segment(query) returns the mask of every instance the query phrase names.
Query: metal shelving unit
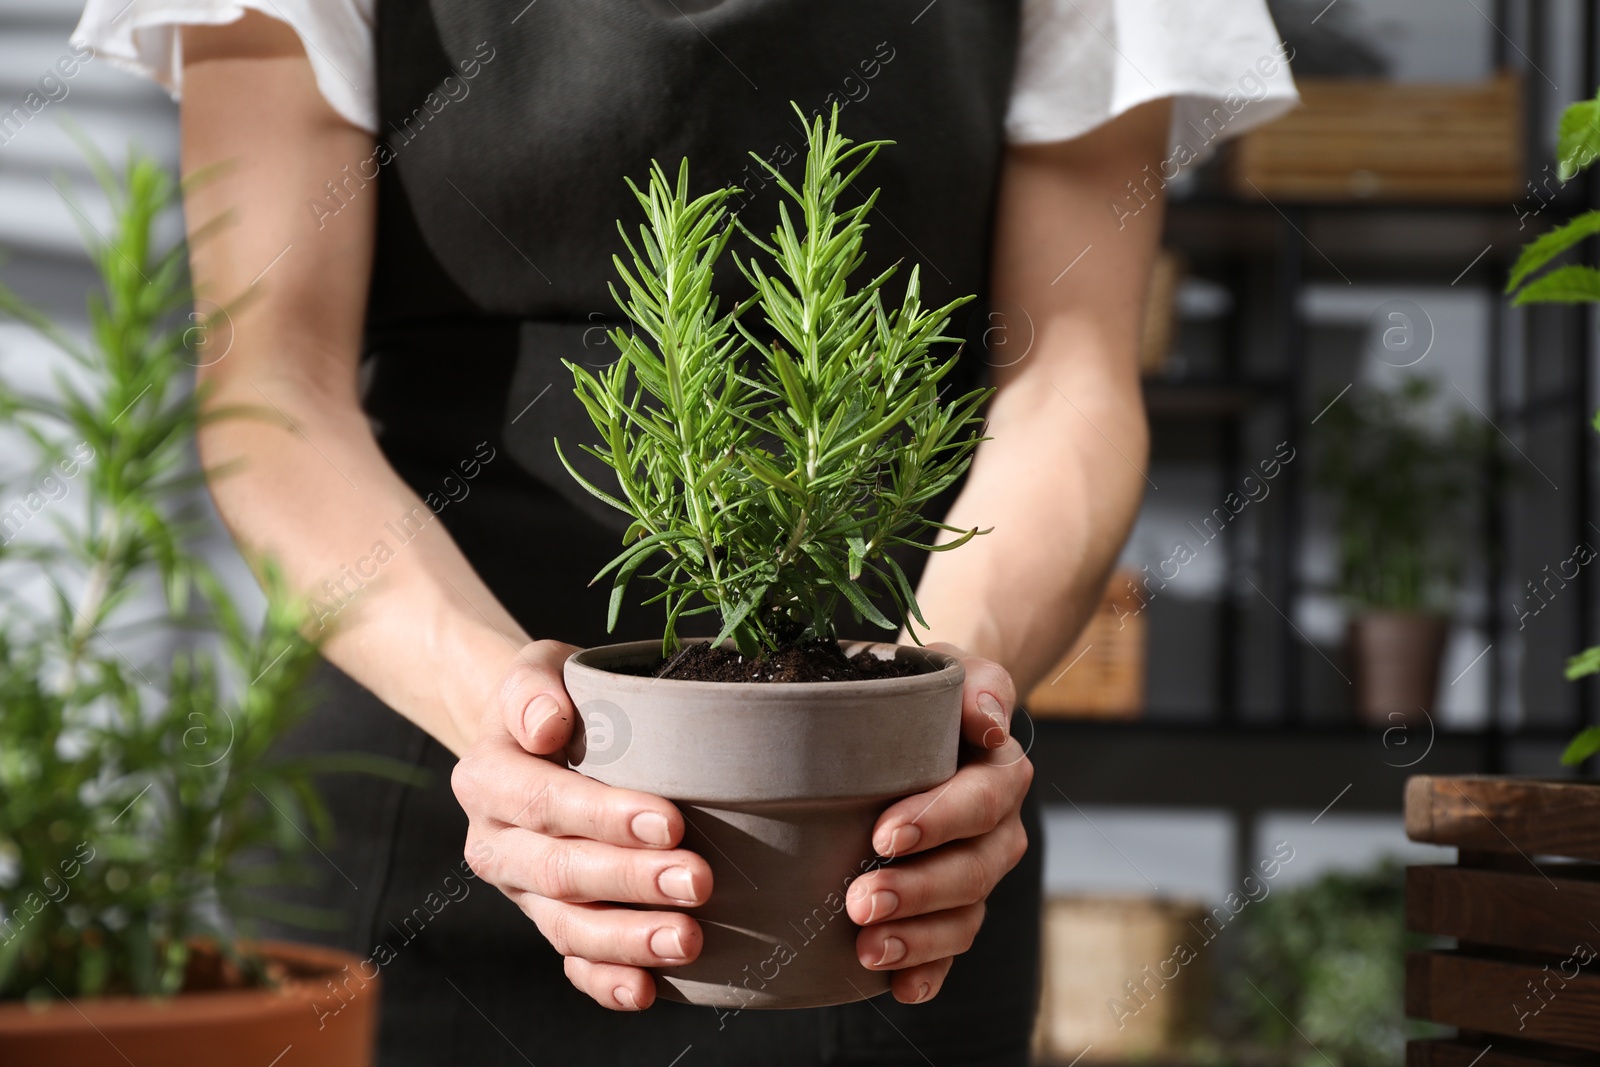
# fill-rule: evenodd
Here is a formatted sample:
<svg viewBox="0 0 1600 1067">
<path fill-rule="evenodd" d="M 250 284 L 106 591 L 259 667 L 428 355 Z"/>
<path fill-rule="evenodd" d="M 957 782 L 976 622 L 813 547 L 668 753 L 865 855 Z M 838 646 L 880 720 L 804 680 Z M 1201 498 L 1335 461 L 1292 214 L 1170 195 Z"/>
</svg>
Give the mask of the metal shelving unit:
<svg viewBox="0 0 1600 1067">
<path fill-rule="evenodd" d="M 1525 240 L 1600 201 L 1600 180 L 1591 172 L 1546 205 L 1534 225 L 1520 231 L 1514 205 L 1245 202 L 1207 190 L 1169 207 L 1168 240 L 1204 277 L 1229 289 L 1234 308 L 1221 326 L 1223 365 L 1193 378 L 1151 379 L 1144 388 L 1157 444 L 1177 426 L 1208 435 L 1220 485 L 1235 485 L 1253 459 L 1247 441 L 1251 420 L 1276 421 L 1289 445 L 1301 450 L 1313 415 L 1311 337 L 1302 306 L 1308 284 L 1325 281 L 1488 288 L 1488 409 L 1509 459 L 1544 460 L 1532 437 L 1555 435 L 1561 442 L 1560 491 L 1543 493 L 1544 478 L 1530 470 L 1516 494 L 1496 501 L 1483 516 L 1485 605 L 1487 720 L 1478 728 L 1433 733 L 1427 756 L 1416 767 L 1431 773 L 1558 773 L 1554 756 L 1576 729 L 1595 720 L 1597 681 L 1571 685 L 1550 674 L 1548 661 L 1600 641 L 1600 578 L 1584 567 L 1556 624 L 1542 628 L 1536 645 L 1517 639 L 1513 610 L 1522 579 L 1539 571 L 1526 556 L 1553 531 L 1600 548 L 1600 523 L 1593 517 L 1597 455 L 1590 419 L 1597 402 L 1593 365 L 1600 356 L 1590 309 L 1504 308 L 1499 285 Z M 1309 591 L 1300 567 L 1308 520 L 1309 464 L 1287 464 L 1273 491 L 1284 495 L 1270 516 L 1254 515 L 1261 559 L 1244 558 L 1237 530 L 1230 529 L 1209 686 L 1196 680 L 1195 693 L 1212 692 L 1211 705 L 1176 721 L 1151 718 L 1123 723 L 1052 719 L 1035 722 L 1032 752 L 1047 803 L 1068 795 L 1073 803 L 1226 808 L 1239 820 L 1237 867 L 1247 867 L 1253 816 L 1268 808 L 1318 811 L 1338 797 L 1339 811 L 1400 813 L 1401 787 L 1420 746 L 1401 754 L 1394 734 L 1319 718 L 1307 694 L 1327 667 L 1291 621 Z M 1551 63 L 1546 13 L 1540 3 L 1500 3 L 1494 19 L 1513 36 L 1497 42 L 1497 64 L 1535 68 Z M 1524 74 L 1528 168 L 1536 171 L 1549 159 L 1549 117 L 1570 101 L 1529 70 Z M 1583 5 L 1579 74 L 1586 93 L 1600 77 L 1595 11 Z M 1243 656 L 1259 657 L 1262 633 L 1270 633 L 1271 698 L 1263 701 Z M 1269 371 L 1248 360 L 1252 332 L 1262 324 L 1275 362 Z M 1526 665 L 1531 648 L 1543 659 Z"/>
</svg>

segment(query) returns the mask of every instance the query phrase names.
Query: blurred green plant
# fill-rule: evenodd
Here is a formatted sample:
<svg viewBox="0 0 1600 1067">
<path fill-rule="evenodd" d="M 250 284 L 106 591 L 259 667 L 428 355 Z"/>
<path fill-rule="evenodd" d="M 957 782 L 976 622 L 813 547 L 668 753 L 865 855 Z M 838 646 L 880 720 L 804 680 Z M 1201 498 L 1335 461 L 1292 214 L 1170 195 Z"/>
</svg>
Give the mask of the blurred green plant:
<svg viewBox="0 0 1600 1067">
<path fill-rule="evenodd" d="M 1460 411 L 1440 425 L 1430 423 L 1429 407 L 1437 394 L 1432 380 L 1411 375 L 1395 390 L 1359 389 L 1327 410 L 1320 427 L 1323 450 L 1316 480 L 1337 499 L 1342 593 L 1361 608 L 1413 612 L 1448 611 L 1461 565 L 1460 533 L 1471 525 L 1465 520 L 1481 498 L 1486 466 L 1494 456 L 1492 427 Z"/>
<path fill-rule="evenodd" d="M 104 289 L 88 297 L 89 341 L 83 345 L 2 286 L 0 312 L 32 326 L 69 357 L 47 395 L 29 395 L 0 377 L 0 429 L 33 457 L 0 491 L 0 820 L 0 998 L 42 998 L 123 993 L 165 995 L 180 991 L 194 938 L 208 938 L 259 979 L 259 970 L 235 943 L 254 917 L 313 923 L 331 918 L 265 898 L 262 889 L 309 878 L 302 854 L 330 827 L 311 775 L 330 768 L 399 773 L 395 766 L 362 757 L 282 759 L 270 746 L 306 709 L 305 683 L 318 655 L 282 577 L 268 561 L 259 566 L 268 605 L 260 624 L 249 624 L 196 549 L 211 528 L 197 500 L 203 480 L 190 447 L 201 418 L 235 417 L 244 411 L 202 413 L 186 373 L 194 362 L 183 244 L 157 250 L 155 224 L 175 200 L 176 186 L 160 166 L 134 152 L 120 177 L 90 151 L 91 164 L 114 210 L 108 238 L 84 223 L 86 243 Z"/>
<path fill-rule="evenodd" d="M 1600 210 L 1592 210 L 1572 218 L 1525 245 L 1508 278 L 1505 291 L 1513 296 L 1512 305 L 1600 303 L 1600 270 L 1586 264 L 1566 264 L 1540 273 L 1556 258 L 1600 231 Z M 1565 109 L 1558 127 L 1557 174 L 1564 183 L 1592 165 L 1600 153 L 1600 93 L 1594 99 L 1576 102 Z M 1566 765 L 1576 765 L 1600 752 L 1600 727 L 1590 726 L 1579 733 L 1564 750 L 1560 761 Z M 1600 645 L 1569 657 L 1565 670 L 1566 679 L 1573 680 L 1600 672 Z M 1600 413 L 1596 414 L 1593 427 L 1600 432 Z"/>
<path fill-rule="evenodd" d="M 602 446 L 586 450 L 616 473 L 616 495 L 567 470 L 593 495 L 631 517 L 623 551 L 596 578 L 613 575 L 610 625 L 614 625 L 627 584 L 649 561 L 667 613 L 663 652 L 675 650 L 679 617 L 716 612 L 722 621 L 717 643 L 730 637 L 752 658 L 801 641 L 834 641 L 834 613 L 842 597 L 858 617 L 890 630 L 921 617 L 910 582 L 888 550 L 898 545 L 941 550 L 955 548 L 977 534 L 922 518 L 921 508 L 962 475 L 979 441 L 979 408 L 989 393 L 979 389 L 940 403 L 938 389 L 957 359 L 933 354 L 953 313 L 969 296 L 930 311 L 921 306 L 919 272 L 914 266 L 900 301 L 886 293 L 898 265 L 852 287 L 877 191 L 842 209 L 838 201 L 887 141 L 854 142 L 838 133 L 838 108 L 806 124 L 809 149 L 800 186 L 753 152 L 787 199 L 767 241 L 726 215 L 731 186 L 691 199 L 685 159 L 675 183 L 654 163 L 646 191 L 628 181 L 646 216 L 635 241 L 618 222 L 632 265 L 614 257 L 627 294 L 612 294 L 635 328 L 610 333 L 622 357 L 599 374 L 569 361 L 579 396 L 601 436 Z M 763 257 L 736 263 L 754 292 L 738 306 L 721 311 L 712 290 L 714 270 L 736 226 L 750 236 Z M 902 615 L 891 620 L 867 595 L 879 591 Z M 759 337 L 742 316 L 758 307 L 768 329 Z M 941 529 L 959 536 L 935 547 L 930 537 Z"/>
<path fill-rule="evenodd" d="M 1508 277 L 1505 292 L 1514 295 L 1512 305 L 1600 302 L 1600 270 L 1584 264 L 1566 264 L 1537 275 L 1557 257 L 1600 231 L 1600 210 L 1591 210 L 1572 218 L 1525 245 Z M 1565 109 L 1558 127 L 1557 170 L 1560 181 L 1568 181 L 1588 167 L 1600 156 L 1600 94 L 1594 99 L 1574 103 Z"/>
<path fill-rule="evenodd" d="M 1561 764 L 1575 767 L 1600 752 L 1600 726 L 1591 726 L 1583 729 L 1572 739 L 1562 753 Z M 1593 646 L 1569 657 L 1564 672 L 1567 680 L 1572 681 L 1600 672 L 1600 646 Z M 1595 431 L 1600 432 L 1600 413 L 1597 414 L 1592 424 Z"/>
<path fill-rule="evenodd" d="M 1240 917 L 1237 952 L 1220 974 L 1216 1034 L 1198 1042 L 1192 1052 L 1205 1064 L 1247 1063 L 1273 1067 L 1391 1067 L 1403 1065 L 1406 1040 L 1439 1032 L 1431 1024 L 1407 1021 L 1404 1012 L 1404 954 L 1430 945 L 1430 939 L 1404 929 L 1404 869 L 1397 861 L 1388 858 L 1366 872 L 1328 872 L 1309 884 L 1278 890 Z"/>
</svg>

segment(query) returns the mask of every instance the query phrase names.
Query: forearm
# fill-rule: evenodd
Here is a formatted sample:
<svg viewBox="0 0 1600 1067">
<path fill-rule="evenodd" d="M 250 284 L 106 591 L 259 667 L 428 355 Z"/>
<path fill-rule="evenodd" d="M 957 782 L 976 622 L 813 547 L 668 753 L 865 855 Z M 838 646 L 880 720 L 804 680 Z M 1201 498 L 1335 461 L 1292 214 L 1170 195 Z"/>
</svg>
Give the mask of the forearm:
<svg viewBox="0 0 1600 1067">
<path fill-rule="evenodd" d="M 932 630 L 923 640 L 948 641 L 1008 668 L 1022 694 L 1027 692 L 1060 657 L 1096 607 L 1106 578 L 1131 527 L 1141 496 L 1148 445 L 1146 422 L 1137 380 L 1111 379 L 1091 361 L 1083 361 L 1084 369 L 1055 376 L 1026 375 L 997 397 L 990 412 L 987 441 L 979 448 L 969 477 L 947 520 L 956 527 L 990 529 L 957 550 L 932 554 L 917 595 Z"/>
<path fill-rule="evenodd" d="M 336 115 L 322 98 L 296 33 L 281 22 L 252 11 L 233 24 L 184 28 L 183 166 L 192 273 L 200 308 L 212 310 L 198 377 L 208 411 L 248 409 L 250 414 L 211 419 L 198 440 L 218 511 L 253 563 L 271 556 L 308 609 L 308 631 L 324 639 L 327 658 L 457 753 L 471 743 L 485 709 L 526 637 L 479 580 L 433 513 L 388 465 L 360 408 L 357 374 L 374 241 L 376 200 L 373 138 Z M 336 217 L 308 210 L 308 200 L 342 195 Z"/>
<path fill-rule="evenodd" d="M 1026 693 L 1059 658 L 1098 604 L 1105 578 L 1132 524 L 1145 483 L 1148 433 L 1137 366 L 1143 305 L 1162 224 L 1161 198 L 1131 218 L 1113 209 L 1134 178 L 1159 159 L 1168 131 L 1169 104 L 1157 100 L 1072 142 L 1008 149 L 998 203 L 991 298 L 1020 331 L 1025 318 L 1033 333 L 1027 353 L 992 370 L 997 392 L 988 410 L 987 436 L 947 522 L 958 528 L 993 528 L 955 551 L 933 554 L 918 595 L 935 639 L 950 642 L 1009 668 L 1019 693 Z"/>
<path fill-rule="evenodd" d="M 230 376 L 207 402 L 258 409 L 255 415 L 218 420 L 201 432 L 200 445 L 218 511 L 250 558 L 272 557 L 305 603 L 310 634 L 324 639 L 327 658 L 453 751 L 460 752 L 474 739 L 481 714 L 494 695 L 486 688 L 502 677 L 527 636 L 482 583 L 431 509 L 397 475 L 381 453 L 354 398 L 309 385 L 302 376 L 264 374 L 259 377 Z"/>
</svg>

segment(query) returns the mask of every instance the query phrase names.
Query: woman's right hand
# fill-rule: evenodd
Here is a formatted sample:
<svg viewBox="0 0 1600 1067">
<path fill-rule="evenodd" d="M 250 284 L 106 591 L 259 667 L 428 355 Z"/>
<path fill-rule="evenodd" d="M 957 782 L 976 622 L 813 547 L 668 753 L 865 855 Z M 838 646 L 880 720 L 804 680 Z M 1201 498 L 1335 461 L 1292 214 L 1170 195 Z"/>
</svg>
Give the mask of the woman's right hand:
<svg viewBox="0 0 1600 1067">
<path fill-rule="evenodd" d="M 643 968 L 679 965 L 696 958 L 703 944 L 699 925 L 688 915 L 618 905 L 691 906 L 705 902 L 713 888 L 710 867 L 700 856 L 680 848 L 684 820 L 673 804 L 658 796 L 604 785 L 565 767 L 565 751 L 579 717 L 562 681 L 562 664 L 577 647 L 553 641 L 535 641 L 523 647 L 499 686 L 475 742 L 464 753 L 452 774 L 452 789 L 470 820 L 464 856 L 476 874 L 514 901 L 565 959 L 565 972 L 572 984 L 606 1008 L 640 1011 L 656 997 L 653 977 Z"/>
</svg>

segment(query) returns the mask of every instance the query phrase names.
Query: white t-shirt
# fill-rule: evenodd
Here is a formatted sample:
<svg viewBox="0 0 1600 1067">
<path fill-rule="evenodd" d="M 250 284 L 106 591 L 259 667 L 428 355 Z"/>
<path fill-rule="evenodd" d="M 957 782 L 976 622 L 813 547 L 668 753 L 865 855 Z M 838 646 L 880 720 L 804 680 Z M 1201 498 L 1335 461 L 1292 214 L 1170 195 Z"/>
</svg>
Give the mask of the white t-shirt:
<svg viewBox="0 0 1600 1067">
<path fill-rule="evenodd" d="M 1299 100 L 1264 0 L 1023 0 L 1020 54 L 1006 119 L 1006 139 L 1013 144 L 1069 140 L 1140 104 L 1169 96 L 1174 101 L 1169 149 L 1183 162 L 1207 155 L 1214 144 L 1283 114 Z M 89 0 L 71 42 L 93 47 L 99 56 L 151 78 L 178 97 L 182 80 L 179 25 L 230 23 L 250 8 L 288 23 L 301 38 L 319 88 L 335 111 L 359 128 L 375 132 L 378 127 L 374 37 L 375 0 Z"/>
</svg>

